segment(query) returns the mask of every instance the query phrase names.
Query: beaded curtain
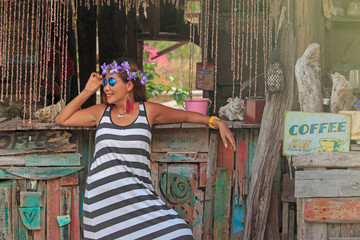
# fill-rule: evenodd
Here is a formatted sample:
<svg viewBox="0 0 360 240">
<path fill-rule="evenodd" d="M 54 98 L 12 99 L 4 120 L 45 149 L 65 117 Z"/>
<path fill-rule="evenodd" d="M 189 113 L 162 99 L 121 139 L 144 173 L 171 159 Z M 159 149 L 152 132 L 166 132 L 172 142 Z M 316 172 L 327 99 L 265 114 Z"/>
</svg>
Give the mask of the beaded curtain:
<svg viewBox="0 0 360 240">
<path fill-rule="evenodd" d="M 12 1 L 0 0 L 0 69 L 1 83 L 0 102 L 22 102 L 23 106 L 19 116 L 31 123 L 32 113 L 39 108 L 54 104 L 61 99 L 66 99 L 68 79 L 73 71 L 68 52 L 68 32 L 71 25 L 76 34 L 77 6 L 84 6 L 88 8 L 99 5 L 112 5 L 129 10 L 135 7 L 146 9 L 151 4 L 159 7 L 161 2 L 173 4 L 179 9 L 184 9 L 184 21 L 189 24 L 190 33 L 189 44 L 190 48 L 189 63 L 189 89 L 191 89 L 194 76 L 193 61 L 195 34 L 199 34 L 199 46 L 209 51 L 203 51 L 203 63 L 207 64 L 209 57 L 215 62 L 214 77 L 215 85 L 214 94 L 216 96 L 217 88 L 218 51 L 219 31 L 219 12 L 220 0 L 199 0 L 201 12 L 197 20 L 191 19 L 187 16 L 187 5 L 195 1 L 193 0 L 81 0 L 16 0 Z M 258 75 L 266 73 L 265 69 L 258 69 L 259 53 L 263 56 L 264 67 L 272 47 L 272 31 L 269 10 L 270 0 L 229 0 L 231 4 L 231 70 L 233 74 L 233 84 L 232 99 L 236 95 L 242 98 L 242 90 L 235 95 L 235 85 L 240 85 L 241 90 L 243 83 L 248 80 L 249 96 L 256 92 Z M 262 37 L 263 45 L 259 46 L 259 38 Z M 216 97 L 214 102 L 214 114 L 216 107 Z M 249 79 L 244 79 L 246 71 Z"/>
</svg>

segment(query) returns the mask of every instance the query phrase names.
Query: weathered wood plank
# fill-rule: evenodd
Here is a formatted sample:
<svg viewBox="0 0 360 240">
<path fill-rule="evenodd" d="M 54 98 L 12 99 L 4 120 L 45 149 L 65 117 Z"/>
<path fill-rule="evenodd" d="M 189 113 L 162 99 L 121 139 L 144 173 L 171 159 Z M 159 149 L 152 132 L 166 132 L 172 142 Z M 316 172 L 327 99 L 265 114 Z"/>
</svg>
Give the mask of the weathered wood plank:
<svg viewBox="0 0 360 240">
<path fill-rule="evenodd" d="M 323 240 L 327 240 L 327 224 L 325 223 L 305 223 L 306 226 L 305 227 L 304 238 L 302 239 L 306 240 L 310 239 Z"/>
<path fill-rule="evenodd" d="M 25 161 L 26 166 L 79 166 L 81 165 L 80 161 L 81 155 L 77 153 L 58 153 L 60 154 L 56 154 L 38 155 L 39 154 L 30 155 L 26 156 L 26 163 Z"/>
<path fill-rule="evenodd" d="M 360 159 L 358 151 L 351 151 L 342 153 L 344 152 L 333 153 L 329 152 L 319 153 L 304 154 L 293 157 L 293 166 L 298 169 L 302 168 L 333 167 L 339 167 L 343 168 L 347 167 L 349 168 L 356 167 L 360 167 Z"/>
<path fill-rule="evenodd" d="M 0 155 L 4 156 L 22 154 L 28 153 L 51 152 L 75 152 L 76 148 L 75 144 L 71 144 L 69 141 L 71 134 L 65 131 L 25 131 L 27 132 L 19 131 L 18 131 L 8 133 L 4 132 L 0 132 Z"/>
<path fill-rule="evenodd" d="M 75 172 L 75 173 L 65 176 L 61 178 L 61 186 L 74 186 L 79 184 L 79 180 L 77 179 L 79 179 L 78 172 Z"/>
<path fill-rule="evenodd" d="M 58 179 L 49 179 L 47 182 L 47 219 L 46 217 L 47 222 L 46 225 L 48 230 L 52 229 L 50 230 L 52 231 L 47 231 L 47 239 L 56 240 L 60 240 L 60 227 L 58 224 L 57 220 L 57 216 L 60 216 L 60 190 L 61 182 L 60 178 L 56 178 Z"/>
<path fill-rule="evenodd" d="M 60 187 L 60 216 L 64 216 L 71 221 L 70 217 L 71 213 L 72 197 L 72 191 L 71 187 Z M 60 226 L 60 238 L 61 240 L 65 240 L 70 239 L 71 233 L 71 225 L 67 221 L 62 224 L 59 224 L 59 220 L 58 219 L 58 223 Z"/>
<path fill-rule="evenodd" d="M 235 169 L 234 164 L 234 152 L 230 147 L 226 148 L 221 138 L 219 138 L 217 160 L 217 167 L 220 168 L 225 168 L 233 170 Z M 236 133 L 232 132 L 233 135 L 236 135 L 234 134 Z"/>
<path fill-rule="evenodd" d="M 152 153 L 151 155 L 151 159 L 152 161 L 161 162 L 174 162 L 172 163 L 181 162 L 206 162 L 207 156 L 207 154 L 205 153 L 193 153 L 188 152 L 184 153 Z"/>
<path fill-rule="evenodd" d="M 283 202 L 282 205 L 282 240 L 289 240 L 289 203 L 287 202 Z"/>
<path fill-rule="evenodd" d="M 288 240 L 294 240 L 295 236 L 295 218 L 296 220 L 295 210 L 289 210 L 289 221 Z"/>
<path fill-rule="evenodd" d="M 180 131 L 177 129 L 168 129 L 164 130 L 158 129 L 153 129 L 152 134 L 152 152 L 197 152 L 208 152 L 209 134 L 209 129 L 183 129 Z"/>
<path fill-rule="evenodd" d="M 304 220 L 310 222 L 316 222 L 337 223 L 341 223 L 360 222 L 360 198 L 317 198 L 313 199 L 305 199 L 304 214 Z"/>
<path fill-rule="evenodd" d="M 12 188 L 11 186 L 9 187 L 0 187 L 0 236 L 4 239 L 12 239 L 13 236 L 12 231 L 11 202 Z"/>
<path fill-rule="evenodd" d="M 315 170 L 313 171 L 296 171 L 295 176 L 295 197 L 299 198 L 300 197 L 348 197 L 359 196 L 360 188 L 360 170 Z"/>
<path fill-rule="evenodd" d="M 224 168 L 217 168 L 216 173 L 216 183 L 214 205 L 214 225 L 213 240 L 225 240 L 229 238 L 229 234 L 230 226 L 229 227 L 230 219 L 230 215 L 231 187 L 233 170 Z"/>
<path fill-rule="evenodd" d="M 206 182 L 207 168 L 207 163 L 205 162 L 203 162 L 199 164 L 199 175 L 200 173 L 199 178 L 199 185 L 200 187 L 204 187 L 206 186 Z"/>
<path fill-rule="evenodd" d="M 330 237 L 329 240 L 360 240 L 360 237 Z"/>
<path fill-rule="evenodd" d="M 78 186 L 76 187 L 72 187 L 72 199 L 71 218 L 70 228 L 71 230 L 71 240 L 80 240 L 80 203 L 79 188 Z"/>
<path fill-rule="evenodd" d="M 0 169 L 1 170 L 6 173 L 9 174 L 22 178 L 29 179 L 39 179 L 37 180 L 52 179 L 62 177 L 79 171 L 83 169 L 83 167 L 65 167 L 67 168 L 59 167 L 4 167 Z M 0 178 L 2 177 L 0 174 Z"/>
<path fill-rule="evenodd" d="M 20 239 L 25 240 L 29 239 L 27 228 L 26 228 L 21 220 L 20 214 L 19 212 L 20 202 L 18 202 L 18 197 L 20 196 L 20 192 L 22 191 L 26 191 L 26 180 L 16 180 L 18 181 L 14 181 L 14 184 L 12 188 L 12 205 L 11 203 L 12 211 L 12 219 L 13 231 L 13 235 L 15 239 Z"/>
<path fill-rule="evenodd" d="M 167 172 L 168 164 L 166 163 L 158 163 L 158 175 L 159 173 L 158 182 L 159 180 L 158 187 L 158 194 L 165 203 L 167 203 L 166 192 L 167 194 Z"/>
<path fill-rule="evenodd" d="M 295 195 L 294 197 L 295 187 L 295 179 L 291 179 L 289 178 L 289 174 L 287 173 L 288 174 L 283 174 L 283 184 L 282 188 L 281 201 L 286 202 L 296 202 Z"/>
<path fill-rule="evenodd" d="M 159 183 L 159 176 L 158 163 L 156 162 L 151 162 L 151 176 L 152 186 L 153 186 L 156 193 L 160 196 Z"/>
<path fill-rule="evenodd" d="M 40 207 L 21 208 L 20 206 L 19 211 L 23 224 L 27 227 L 26 228 L 30 230 L 35 230 L 40 229 L 40 217 L 41 213 L 40 211 Z"/>
<path fill-rule="evenodd" d="M 297 217 L 296 215 L 297 233 L 297 240 L 303 240 L 304 238 L 305 223 L 304 220 L 304 198 L 297 198 L 296 201 Z"/>
<path fill-rule="evenodd" d="M 46 181 L 38 181 L 37 187 L 37 191 L 41 193 L 43 200 L 43 205 L 40 209 L 41 213 L 40 214 L 40 230 L 37 230 L 33 231 L 34 235 L 34 240 L 41 240 L 46 239 L 46 200 L 45 202 L 46 196 Z"/>
<path fill-rule="evenodd" d="M 204 208 L 204 191 L 199 189 L 198 188 L 195 192 L 195 199 L 193 217 L 193 227 L 192 229 L 194 240 L 200 240 L 202 236 L 202 227 Z"/>
<path fill-rule="evenodd" d="M 21 191 L 20 194 L 20 207 L 24 208 L 37 207 L 43 207 L 43 197 L 41 192 L 31 192 Z"/>
<path fill-rule="evenodd" d="M 205 240 L 210 239 L 213 233 L 212 225 L 213 215 L 213 201 L 214 189 L 213 187 L 215 183 L 216 162 L 217 156 L 217 148 L 219 135 L 215 133 L 211 133 L 210 135 L 208 159 L 207 162 L 207 175 L 205 191 L 205 199 L 204 214 L 203 235 L 202 239 Z"/>
<path fill-rule="evenodd" d="M 26 157 L 25 155 L 23 156 L 10 156 L 0 157 L 0 166 L 4 166 L 8 165 L 15 166 L 19 165 L 20 166 L 24 166 L 25 164 Z"/>
<path fill-rule="evenodd" d="M 198 164 L 168 164 L 167 171 L 167 175 L 166 182 L 167 190 L 165 195 L 166 197 L 168 206 L 174 209 L 189 225 L 192 229 L 194 218 L 193 219 L 194 209 L 195 193 L 198 186 Z"/>
</svg>

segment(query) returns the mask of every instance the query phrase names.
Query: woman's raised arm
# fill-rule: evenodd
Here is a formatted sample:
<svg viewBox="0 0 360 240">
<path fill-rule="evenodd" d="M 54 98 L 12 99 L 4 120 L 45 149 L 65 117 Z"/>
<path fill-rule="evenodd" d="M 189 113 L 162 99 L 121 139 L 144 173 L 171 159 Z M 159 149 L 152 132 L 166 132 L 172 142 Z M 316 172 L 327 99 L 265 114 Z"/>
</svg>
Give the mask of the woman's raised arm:
<svg viewBox="0 0 360 240">
<path fill-rule="evenodd" d="M 55 121 L 57 124 L 65 126 L 95 126 L 99 117 L 102 113 L 101 109 L 104 110 L 105 104 L 96 105 L 85 109 L 80 110 L 80 108 L 86 101 L 91 96 L 97 91 L 101 85 L 103 76 L 100 74 L 92 73 L 83 91 L 69 103 L 65 107 L 56 118 Z"/>
</svg>

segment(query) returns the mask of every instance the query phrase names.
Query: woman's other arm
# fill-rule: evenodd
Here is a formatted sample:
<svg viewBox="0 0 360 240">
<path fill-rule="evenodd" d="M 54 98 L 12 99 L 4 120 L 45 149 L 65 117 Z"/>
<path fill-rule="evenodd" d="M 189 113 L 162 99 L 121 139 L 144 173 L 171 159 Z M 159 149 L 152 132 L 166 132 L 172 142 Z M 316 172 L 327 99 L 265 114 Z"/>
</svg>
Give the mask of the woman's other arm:
<svg viewBox="0 0 360 240">
<path fill-rule="evenodd" d="M 210 119 L 209 116 L 198 113 L 176 109 L 170 108 L 160 104 L 148 102 L 146 103 L 147 115 L 151 124 L 172 123 L 179 123 L 183 122 L 192 123 L 201 123 L 208 124 Z M 214 125 L 219 129 L 220 135 L 224 143 L 225 147 L 231 146 L 231 148 L 235 151 L 236 147 L 235 146 L 235 141 L 233 135 L 227 126 L 225 122 L 219 119 L 220 120 L 215 120 Z"/>
</svg>

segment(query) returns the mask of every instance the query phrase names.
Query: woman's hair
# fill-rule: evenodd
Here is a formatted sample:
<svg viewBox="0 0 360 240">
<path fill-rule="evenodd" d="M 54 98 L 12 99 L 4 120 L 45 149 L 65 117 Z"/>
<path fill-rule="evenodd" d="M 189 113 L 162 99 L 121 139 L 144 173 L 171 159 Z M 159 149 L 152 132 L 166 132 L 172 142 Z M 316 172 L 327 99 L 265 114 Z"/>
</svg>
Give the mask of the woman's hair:
<svg viewBox="0 0 360 240">
<path fill-rule="evenodd" d="M 138 78 L 131 80 L 133 83 L 134 101 L 138 102 L 143 101 L 147 101 L 147 98 L 145 85 L 142 85 L 140 79 Z M 136 62 L 131 59 L 126 57 L 122 57 L 115 60 L 119 66 L 120 65 L 125 61 L 127 61 L 129 63 L 130 67 L 130 72 L 136 72 L 140 69 L 139 68 L 136 63 Z M 129 80 L 127 80 L 128 76 L 128 74 L 124 71 L 125 72 L 120 72 L 118 73 L 120 77 L 125 84 L 128 83 Z M 114 61 L 112 61 L 108 63 L 112 63 Z"/>
</svg>

